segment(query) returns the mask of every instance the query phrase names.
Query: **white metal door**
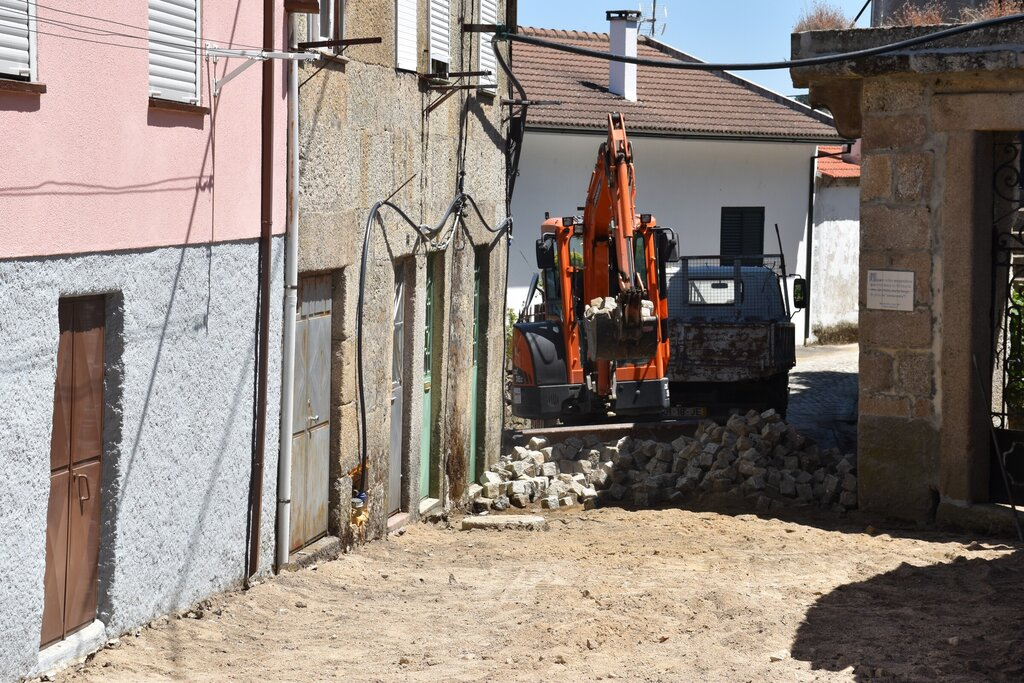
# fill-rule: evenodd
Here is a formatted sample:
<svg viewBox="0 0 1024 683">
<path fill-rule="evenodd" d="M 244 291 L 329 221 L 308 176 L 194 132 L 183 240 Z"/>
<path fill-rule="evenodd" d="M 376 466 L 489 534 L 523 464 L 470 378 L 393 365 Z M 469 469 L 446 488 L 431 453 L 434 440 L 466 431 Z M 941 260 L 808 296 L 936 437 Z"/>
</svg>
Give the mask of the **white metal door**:
<svg viewBox="0 0 1024 683">
<path fill-rule="evenodd" d="M 392 374 L 390 443 L 388 483 L 388 515 L 400 511 L 401 507 L 402 457 L 403 447 L 403 409 L 404 331 L 404 319 L 405 297 L 404 278 L 400 269 L 396 269 L 395 277 Z"/>
<path fill-rule="evenodd" d="M 328 517 L 331 356 L 331 275 L 305 277 L 300 280 L 295 342 L 296 350 L 294 381 L 294 413 L 292 429 L 291 550 L 297 550 L 325 535 L 328 530 Z"/>
</svg>

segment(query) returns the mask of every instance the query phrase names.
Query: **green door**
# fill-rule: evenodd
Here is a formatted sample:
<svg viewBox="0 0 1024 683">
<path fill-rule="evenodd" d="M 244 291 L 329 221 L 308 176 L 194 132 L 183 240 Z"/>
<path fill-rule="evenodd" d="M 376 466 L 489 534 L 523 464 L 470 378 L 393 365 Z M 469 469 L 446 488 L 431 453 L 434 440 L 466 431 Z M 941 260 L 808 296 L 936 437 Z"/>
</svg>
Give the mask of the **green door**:
<svg viewBox="0 0 1024 683">
<path fill-rule="evenodd" d="M 432 459 L 432 429 L 433 425 L 432 414 L 431 386 L 432 370 L 432 349 L 433 337 L 432 332 L 434 293 L 434 283 L 433 272 L 434 260 L 433 256 L 428 256 L 426 270 L 425 319 L 423 362 L 424 379 L 423 390 L 423 422 L 421 438 L 420 485 L 421 498 L 428 498 L 437 491 L 432 491 L 432 481 L 435 477 Z"/>
<path fill-rule="evenodd" d="M 473 324 L 473 340 L 472 357 L 470 418 L 471 422 L 469 452 L 469 482 L 474 482 L 478 476 L 477 467 L 477 449 L 479 414 L 479 393 L 478 389 L 479 365 L 480 299 L 480 268 L 478 262 L 474 269 L 474 301 Z"/>
</svg>

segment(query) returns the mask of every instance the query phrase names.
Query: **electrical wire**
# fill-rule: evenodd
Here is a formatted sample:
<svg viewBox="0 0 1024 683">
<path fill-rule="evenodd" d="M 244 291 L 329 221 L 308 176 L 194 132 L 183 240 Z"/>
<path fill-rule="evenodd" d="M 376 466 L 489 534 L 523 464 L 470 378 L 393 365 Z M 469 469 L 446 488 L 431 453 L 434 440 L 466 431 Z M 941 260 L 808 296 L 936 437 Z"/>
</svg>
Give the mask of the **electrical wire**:
<svg viewBox="0 0 1024 683">
<path fill-rule="evenodd" d="M 41 20 L 37 18 L 36 24 L 43 23 L 59 28 L 85 33 L 89 35 L 118 37 L 131 40 L 146 40 L 149 44 L 143 45 L 133 45 L 110 41 L 96 40 L 35 29 L 27 29 L 26 33 L 59 38 L 72 41 L 149 52 L 147 53 L 176 57 L 180 57 L 184 55 L 214 56 L 230 58 L 229 54 L 225 56 L 222 51 L 226 49 L 235 49 L 249 47 L 239 44 L 235 44 L 225 47 L 208 50 L 204 47 L 154 40 L 147 37 L 135 36 L 113 32 L 106 32 L 102 29 L 91 27 L 77 27 L 69 23 L 50 20 Z M 163 49 L 152 49 L 150 44 L 164 45 Z M 11 10 L 0 8 L 0 13 Z M 257 51 L 263 51 L 263 48 L 253 47 Z"/>
<path fill-rule="evenodd" d="M 148 27 L 144 27 L 86 14 L 78 13 L 27 0 L 27 4 L 36 8 L 103 23 L 109 24 L 147 33 L 156 33 L 164 35 L 174 35 L 161 31 L 154 31 Z M 205 39 L 219 44 L 223 42 L 229 48 L 242 48 L 258 50 L 263 50 L 260 46 L 235 43 L 203 37 Z M 149 37 L 148 35 L 143 37 L 112 33 L 111 35 L 118 35 L 136 39 Z M 35 21 L 55 22 L 55 19 L 42 19 L 36 16 Z M 20 14 L 15 10 L 8 10 Z"/>
<path fill-rule="evenodd" d="M 1024 13 L 1020 13 L 952 27 L 924 35 L 880 46 L 843 53 L 779 62 L 745 63 L 715 63 L 662 60 L 623 56 L 515 33 L 503 32 L 495 37 L 512 42 L 519 42 L 573 54 L 605 60 L 658 68 L 700 71 L 760 71 L 818 66 L 865 58 L 892 52 L 986 28 L 1012 23 L 1024 20 Z"/>
<path fill-rule="evenodd" d="M 382 209 L 387 208 L 394 212 L 436 251 L 444 251 L 450 243 L 463 209 L 467 203 L 476 208 L 476 201 L 469 195 L 461 191 L 455 195 L 439 221 L 434 225 L 416 224 L 402 208 L 389 200 L 379 201 L 371 208 L 364 227 L 363 246 L 360 262 L 360 270 L 356 314 L 356 366 L 359 401 L 360 429 L 360 464 L 361 474 L 360 491 L 366 493 L 368 470 L 368 446 L 366 417 L 365 384 L 362 380 L 362 371 L 364 364 L 363 324 L 367 266 L 370 258 L 371 236 L 372 225 L 379 217 Z M 482 224 L 489 232 L 501 232 L 502 226 L 511 224 L 511 219 L 507 218 L 496 228 L 492 228 L 476 210 Z M 446 238 L 439 243 L 436 239 L 452 216 L 456 218 Z"/>
</svg>

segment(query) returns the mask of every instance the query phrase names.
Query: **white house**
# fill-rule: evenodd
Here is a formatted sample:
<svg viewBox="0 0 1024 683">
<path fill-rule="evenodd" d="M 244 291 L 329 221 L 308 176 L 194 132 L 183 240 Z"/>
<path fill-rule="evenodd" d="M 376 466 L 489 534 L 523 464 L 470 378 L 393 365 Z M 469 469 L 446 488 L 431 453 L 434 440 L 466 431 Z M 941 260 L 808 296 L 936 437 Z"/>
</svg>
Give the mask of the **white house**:
<svg viewBox="0 0 1024 683">
<path fill-rule="evenodd" d="M 810 308 L 811 338 L 817 337 L 819 332 L 845 325 L 856 326 L 858 321 L 858 286 L 860 239 L 860 166 L 852 155 L 843 153 L 843 148 L 836 146 L 822 146 L 817 166 L 812 259 L 811 285 L 815 290 L 816 296 Z"/>
<path fill-rule="evenodd" d="M 635 67 L 516 42 L 512 54 L 513 68 L 531 101 L 558 101 L 560 105 L 530 106 L 513 204 L 516 229 L 510 260 L 508 306 L 520 310 L 535 266 L 535 243 L 546 211 L 553 216 L 579 215 L 600 144 L 605 139 L 609 112 L 622 112 L 633 148 L 637 177 L 637 208 L 677 231 L 683 255 L 712 255 L 722 253 L 779 253 L 774 225 L 778 225 L 788 272 L 806 274 L 806 232 L 818 143 L 839 142 L 830 117 L 730 73 Z M 636 11 L 608 12 L 613 40 L 608 34 L 520 27 L 520 33 L 605 52 L 612 46 L 647 59 L 699 61 L 652 38 L 637 35 Z"/>
</svg>

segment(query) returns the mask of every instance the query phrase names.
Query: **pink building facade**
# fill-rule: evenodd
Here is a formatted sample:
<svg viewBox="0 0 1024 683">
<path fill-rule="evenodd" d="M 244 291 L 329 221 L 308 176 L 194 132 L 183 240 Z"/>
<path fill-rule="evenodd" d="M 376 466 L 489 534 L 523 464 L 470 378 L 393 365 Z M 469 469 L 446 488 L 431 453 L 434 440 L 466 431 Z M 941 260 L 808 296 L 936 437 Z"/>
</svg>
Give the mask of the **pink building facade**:
<svg viewBox="0 0 1024 683">
<path fill-rule="evenodd" d="M 6 529 L 0 571 L 0 681 L 39 671 L 160 614 L 182 608 L 243 581 L 250 553 L 251 496 L 261 271 L 261 64 L 255 64 L 215 92 L 216 81 L 245 61 L 206 50 L 211 44 L 223 49 L 260 50 L 266 20 L 273 22 L 277 50 L 283 46 L 287 23 L 282 1 L 268 19 L 258 1 L 140 0 L 131 3 L 7 0 L 0 2 L 0 126 L 5 142 L 0 161 L 0 411 L 0 456 L 8 466 L 0 486 L 0 524 Z M 274 61 L 274 127 L 270 263 L 269 372 L 258 567 L 266 572 L 272 563 L 286 196 L 286 64 Z"/>
</svg>

